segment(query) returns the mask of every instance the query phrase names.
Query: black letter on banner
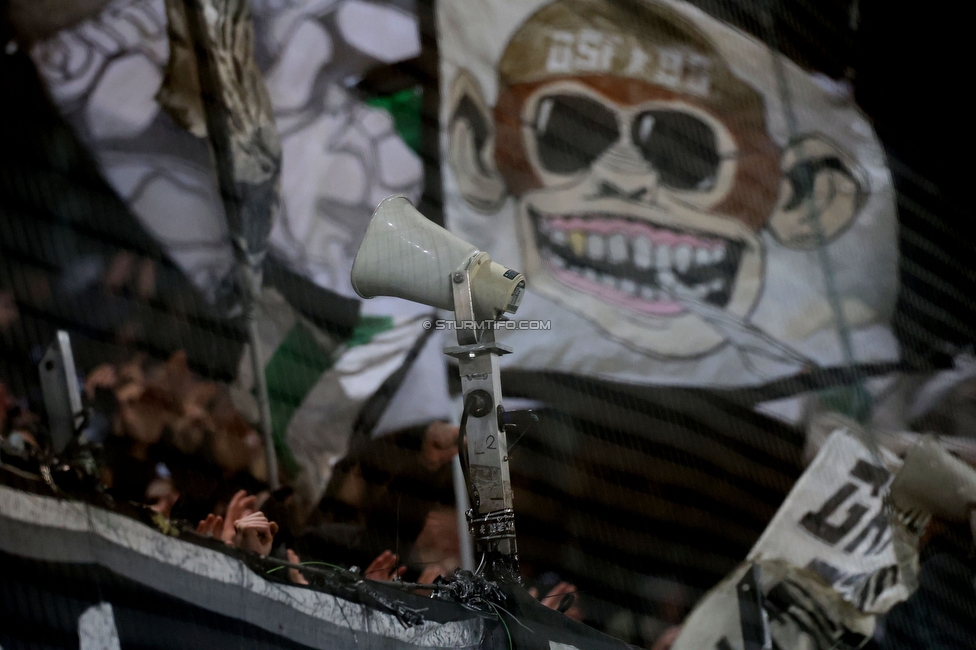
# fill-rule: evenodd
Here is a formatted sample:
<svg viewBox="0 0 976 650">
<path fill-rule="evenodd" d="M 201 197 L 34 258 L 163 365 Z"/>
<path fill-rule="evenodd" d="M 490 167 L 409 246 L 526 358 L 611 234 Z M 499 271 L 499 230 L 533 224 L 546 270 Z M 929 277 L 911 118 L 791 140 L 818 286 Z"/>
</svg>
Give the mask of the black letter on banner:
<svg viewBox="0 0 976 650">
<path fill-rule="evenodd" d="M 858 460 L 850 474 L 855 477 L 873 486 L 871 495 L 876 498 L 880 491 L 885 486 L 891 474 L 884 468 L 873 465 L 862 460 Z"/>
<path fill-rule="evenodd" d="M 802 632 L 813 639 L 817 648 L 836 648 L 834 641 L 837 635 L 838 627 L 830 616 L 810 593 L 797 583 L 785 581 L 774 586 L 767 595 L 769 610 L 776 620 L 785 623 L 787 619 L 792 621 Z"/>
<path fill-rule="evenodd" d="M 800 524 L 814 535 L 831 545 L 834 545 L 855 527 L 869 508 L 855 502 L 848 510 L 847 517 L 840 526 L 833 526 L 826 521 L 849 497 L 857 491 L 857 486 L 851 483 L 846 483 L 829 499 L 825 502 L 818 512 L 809 512 L 801 519 Z"/>
<path fill-rule="evenodd" d="M 889 529 L 889 516 L 883 509 L 873 518 L 868 523 L 848 545 L 844 549 L 846 553 L 853 553 L 866 538 L 873 529 L 877 531 L 873 540 L 868 547 L 864 550 L 863 555 L 870 555 L 881 543 L 884 539 L 884 535 Z"/>
</svg>

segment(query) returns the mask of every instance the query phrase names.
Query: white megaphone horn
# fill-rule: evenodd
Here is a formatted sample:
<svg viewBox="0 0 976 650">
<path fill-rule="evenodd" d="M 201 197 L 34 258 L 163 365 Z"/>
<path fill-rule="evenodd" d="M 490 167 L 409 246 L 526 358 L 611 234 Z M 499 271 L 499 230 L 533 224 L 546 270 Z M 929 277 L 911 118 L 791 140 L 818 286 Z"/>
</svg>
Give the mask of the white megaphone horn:
<svg viewBox="0 0 976 650">
<path fill-rule="evenodd" d="M 476 320 L 494 320 L 506 312 L 515 313 L 524 293 L 525 282 L 522 274 L 492 261 L 489 255 L 430 221 L 411 205 L 405 197 L 393 196 L 384 200 L 375 210 L 353 264 L 351 275 L 352 286 L 360 297 L 390 296 L 402 298 L 446 310 L 455 311 L 452 279 L 456 273 L 466 273 L 470 279 L 471 296 Z"/>
</svg>

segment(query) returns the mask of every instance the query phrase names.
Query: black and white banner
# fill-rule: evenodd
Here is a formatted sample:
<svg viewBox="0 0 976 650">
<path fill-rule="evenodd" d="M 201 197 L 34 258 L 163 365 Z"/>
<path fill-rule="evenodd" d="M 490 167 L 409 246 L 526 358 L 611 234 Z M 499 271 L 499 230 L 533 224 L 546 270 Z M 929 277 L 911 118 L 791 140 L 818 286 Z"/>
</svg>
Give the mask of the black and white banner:
<svg viewBox="0 0 976 650">
<path fill-rule="evenodd" d="M 918 551 L 905 517 L 894 513 L 886 502 L 887 491 L 902 462 L 884 449 L 879 460 L 853 432 L 840 428 L 831 434 L 820 452 L 796 484 L 748 556 L 745 563 L 704 598 L 687 621 L 673 650 L 750 650 L 764 645 L 750 645 L 748 607 L 749 575 L 756 575 L 752 589 L 762 589 L 762 609 L 752 621 L 766 630 L 775 647 L 823 649 L 858 645 L 873 634 L 876 617 L 910 596 L 917 585 Z M 912 531 L 924 526 L 925 516 L 911 523 Z"/>
</svg>

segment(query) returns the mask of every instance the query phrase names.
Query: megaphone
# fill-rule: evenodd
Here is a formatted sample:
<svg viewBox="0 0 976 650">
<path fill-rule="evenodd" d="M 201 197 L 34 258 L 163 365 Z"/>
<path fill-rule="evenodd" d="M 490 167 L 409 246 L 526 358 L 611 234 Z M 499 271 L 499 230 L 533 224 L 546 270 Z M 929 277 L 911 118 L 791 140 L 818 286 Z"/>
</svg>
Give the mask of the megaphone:
<svg viewBox="0 0 976 650">
<path fill-rule="evenodd" d="M 393 196 L 384 200 L 374 211 L 351 271 L 352 286 L 358 295 L 364 298 L 383 296 L 398 297 L 446 310 L 455 311 L 452 279 L 458 274 L 468 275 L 475 320 L 496 320 L 505 312 L 514 313 L 519 307 L 526 286 L 523 274 L 492 261 L 489 255 L 428 220 L 404 196 Z"/>
<path fill-rule="evenodd" d="M 458 438 L 462 461 L 472 507 L 468 512 L 469 527 L 488 567 L 503 567 L 506 575 L 517 575 L 517 550 L 506 434 L 500 423 L 504 419 L 498 357 L 512 350 L 495 340 L 493 324 L 506 312 L 513 313 L 518 309 L 526 286 L 523 274 L 492 261 L 489 255 L 426 219 L 404 196 L 394 196 L 382 201 L 373 214 L 352 266 L 351 279 L 354 290 L 360 297 L 392 296 L 455 312 L 458 346 L 445 347 L 444 352 L 458 361 L 464 405 Z"/>
</svg>

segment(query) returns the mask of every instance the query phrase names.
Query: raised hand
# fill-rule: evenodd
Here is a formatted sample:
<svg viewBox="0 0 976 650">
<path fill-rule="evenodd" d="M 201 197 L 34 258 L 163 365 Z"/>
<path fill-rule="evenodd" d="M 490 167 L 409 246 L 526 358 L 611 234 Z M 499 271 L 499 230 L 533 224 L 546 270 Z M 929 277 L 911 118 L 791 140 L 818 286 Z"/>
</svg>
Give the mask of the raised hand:
<svg viewBox="0 0 976 650">
<path fill-rule="evenodd" d="M 85 381 L 85 390 L 87 398 L 90 400 L 94 399 L 98 388 L 114 389 L 118 380 L 114 364 L 102 364 L 94 369 L 88 376 Z"/>
<path fill-rule="evenodd" d="M 199 521 L 196 531 L 199 534 L 220 539 L 224 528 L 224 521 L 222 517 L 212 514 L 207 515 L 206 519 Z"/>
<path fill-rule="evenodd" d="M 431 424 L 426 429 L 420 452 L 420 464 L 429 471 L 435 472 L 451 461 L 457 453 L 459 427 L 447 423 L 438 421 Z"/>
<path fill-rule="evenodd" d="M 241 519 L 255 512 L 255 507 L 256 497 L 252 495 L 248 495 L 245 490 L 241 490 L 233 495 L 227 507 L 223 530 L 221 537 L 226 544 L 234 544 L 236 533 L 235 527 L 237 522 Z"/>
<path fill-rule="evenodd" d="M 440 577 L 442 574 L 441 566 L 437 564 L 433 564 L 426 567 L 421 573 L 417 580 L 418 583 L 423 584 L 432 584 L 436 578 Z"/>
<path fill-rule="evenodd" d="M 278 530 L 276 522 L 269 522 L 264 514 L 260 512 L 254 512 L 241 518 L 234 524 L 235 534 L 233 544 L 238 548 L 256 553 L 265 557 L 271 550 L 274 536 Z"/>
<path fill-rule="evenodd" d="M 288 568 L 288 576 L 291 582 L 301 585 L 308 585 L 309 583 L 300 571 L 294 568 Z M 292 564 L 300 564 L 301 562 L 300 558 L 292 549 L 287 549 L 286 552 L 287 561 Z"/>
<path fill-rule="evenodd" d="M 390 581 L 403 575 L 406 570 L 406 566 L 397 567 L 398 557 L 390 551 L 386 550 L 374 559 L 364 572 L 364 576 L 369 579 L 381 581 Z"/>
</svg>

